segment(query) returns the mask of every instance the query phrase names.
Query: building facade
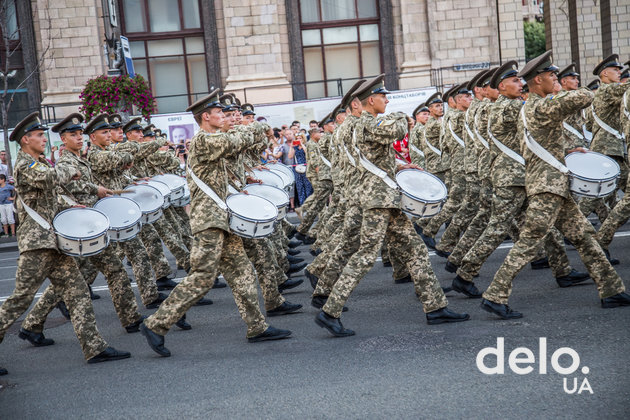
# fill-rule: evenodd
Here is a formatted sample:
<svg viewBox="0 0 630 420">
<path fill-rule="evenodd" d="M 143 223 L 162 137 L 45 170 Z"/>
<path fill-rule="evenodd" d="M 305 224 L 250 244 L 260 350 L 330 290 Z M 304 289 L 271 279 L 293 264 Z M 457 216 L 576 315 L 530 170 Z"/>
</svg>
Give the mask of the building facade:
<svg viewBox="0 0 630 420">
<path fill-rule="evenodd" d="M 553 49 L 556 62 L 560 67 L 575 61 L 584 81 L 592 79 L 590 72 L 603 55 L 617 51 L 625 62 L 630 56 L 630 6 L 626 0 L 548 0 L 543 3 L 536 0 L 120 0 L 1 0 L 15 4 L 16 25 L 22 38 L 23 61 L 13 66 L 19 71 L 16 80 L 39 68 L 23 87 L 20 106 L 15 105 L 12 120 L 43 106 L 44 117 L 52 121 L 77 108 L 79 94 L 88 80 L 112 70 L 120 63 L 114 48 L 120 34 L 128 37 L 135 70 L 150 82 L 159 113 L 179 112 L 214 86 L 235 93 L 244 101 L 259 104 L 342 95 L 357 79 L 385 73 L 389 90 L 448 85 L 467 80 L 480 69 L 513 59 L 523 63 L 525 55 L 523 20 L 543 19 L 546 27 L 547 47 Z"/>
</svg>

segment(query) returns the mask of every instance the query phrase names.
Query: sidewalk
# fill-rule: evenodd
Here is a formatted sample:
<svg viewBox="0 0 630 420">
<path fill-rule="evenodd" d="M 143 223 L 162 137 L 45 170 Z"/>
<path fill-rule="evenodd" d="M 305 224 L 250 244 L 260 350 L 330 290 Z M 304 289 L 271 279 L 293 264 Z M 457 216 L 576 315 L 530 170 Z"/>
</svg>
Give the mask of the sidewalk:
<svg viewBox="0 0 630 420">
<path fill-rule="evenodd" d="M 0 253 L 5 252 L 11 252 L 18 251 L 18 248 L 17 239 L 15 236 L 11 237 L 6 237 L 2 236 L 4 237 L 0 237 Z"/>
</svg>

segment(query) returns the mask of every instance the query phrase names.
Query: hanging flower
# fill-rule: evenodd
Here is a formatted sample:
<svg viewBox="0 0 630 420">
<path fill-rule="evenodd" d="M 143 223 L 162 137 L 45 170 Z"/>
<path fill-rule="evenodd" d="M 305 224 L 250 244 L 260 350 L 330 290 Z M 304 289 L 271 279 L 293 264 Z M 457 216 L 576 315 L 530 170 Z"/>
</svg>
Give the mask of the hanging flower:
<svg viewBox="0 0 630 420">
<path fill-rule="evenodd" d="M 99 76 L 88 81 L 85 87 L 79 96 L 82 105 L 79 110 L 85 115 L 88 120 L 100 113 L 104 112 L 111 113 L 115 106 L 124 100 L 127 105 L 122 111 L 131 111 L 131 105 L 135 105 L 146 120 L 149 120 L 151 114 L 155 112 L 155 102 L 150 90 L 149 83 L 140 75 L 136 75 L 133 79 L 125 75 L 116 77 Z"/>
</svg>

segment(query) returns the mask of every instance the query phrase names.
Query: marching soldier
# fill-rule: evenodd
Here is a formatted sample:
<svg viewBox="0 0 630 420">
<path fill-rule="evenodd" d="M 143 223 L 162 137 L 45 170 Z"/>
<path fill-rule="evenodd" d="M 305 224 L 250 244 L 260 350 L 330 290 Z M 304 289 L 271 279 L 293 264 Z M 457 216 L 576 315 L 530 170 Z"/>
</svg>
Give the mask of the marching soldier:
<svg viewBox="0 0 630 420">
<path fill-rule="evenodd" d="M 354 335 L 353 331 L 344 328 L 340 320 L 344 305 L 352 291 L 373 265 L 386 235 L 392 248 L 398 247 L 405 250 L 397 254 L 403 256 L 425 310 L 428 324 L 468 321 L 469 315 L 456 313 L 448 309 L 446 298 L 431 268 L 426 247 L 419 239 L 410 221 L 400 208 L 400 192 L 382 178 L 365 169 L 359 183 L 359 201 L 363 210 L 360 245 L 358 250 L 349 260 L 321 311 L 316 318 L 316 323 L 336 336 L 345 336 Z M 384 74 L 366 82 L 357 90 L 357 97 L 362 103 L 363 111 L 355 129 L 357 146 L 361 153 L 360 157 L 364 168 L 370 167 L 373 171 L 378 172 L 375 168 L 385 169 L 390 183 L 394 177 L 395 157 L 392 144 L 395 139 L 403 137 L 408 128 L 407 115 L 400 113 L 394 113 L 382 118 L 377 118 L 378 114 L 384 113 L 388 102 L 383 81 Z M 414 165 L 409 164 L 401 168 L 418 168 Z"/>
<path fill-rule="evenodd" d="M 156 312 L 144 321 L 140 328 L 151 348 L 160 355 L 166 357 L 170 356 L 170 351 L 164 347 L 164 336 L 175 322 L 183 316 L 190 307 L 211 289 L 218 272 L 222 272 L 232 291 L 239 311 L 247 326 L 247 335 L 250 342 L 286 338 L 292 333 L 287 330 L 281 330 L 267 325 L 258 305 L 254 271 L 244 250 L 241 238 L 229 231 L 225 200 L 227 193 L 227 176 L 223 159 L 239 153 L 253 144 L 255 138 L 251 136 L 233 136 L 220 132 L 224 118 L 217 89 L 209 95 L 192 104 L 187 110 L 193 113 L 200 129 L 191 140 L 188 181 L 191 193 L 191 225 L 195 239 L 191 257 L 191 269 L 187 277 L 179 283 Z"/>
<path fill-rule="evenodd" d="M 88 363 L 93 363 L 130 358 L 130 353 L 117 350 L 109 346 L 100 334 L 96 326 L 94 313 L 87 286 L 73 258 L 59 252 L 55 234 L 51 226 L 54 218 L 59 209 L 57 187 L 81 176 L 77 171 L 51 167 L 43 157 L 47 139 L 44 133 L 47 127 L 41 124 L 38 112 L 29 115 L 17 124 L 9 139 L 19 143 L 20 148 L 18 152 L 14 170 L 18 200 L 17 206 L 19 218 L 21 222 L 18 228 L 18 245 L 20 253 L 15 282 L 15 290 L 0 308 L 0 343 L 8 329 L 29 307 L 42 283 L 48 278 L 55 289 L 55 293 L 62 297 L 68 308 L 74 329 Z"/>
<path fill-rule="evenodd" d="M 430 116 L 430 112 L 427 106 L 422 102 L 412 113 L 412 117 L 415 121 L 415 125 L 409 134 L 409 146 L 411 162 L 425 169 L 425 155 L 421 148 L 421 138 L 424 133 L 425 126 Z"/>
<path fill-rule="evenodd" d="M 525 179 L 529 204 L 526 211 L 525 223 L 516 242 L 484 294 L 481 305 L 482 309 L 495 314 L 504 319 L 521 318 L 522 314 L 511 309 L 508 305 L 513 279 L 522 268 L 535 257 L 543 240 L 554 225 L 574 244 L 589 272 L 597 285 L 602 307 L 607 308 L 630 305 L 630 296 L 626 294 L 622 280 L 613 269 L 595 238 L 595 230 L 582 214 L 570 194 L 567 176 L 551 164 L 558 166 L 556 162 L 563 162 L 567 145 L 566 137 L 562 135 L 562 123 L 567 117 L 590 104 L 594 94 L 584 87 L 570 92 L 563 92 L 552 97 L 548 95 L 553 91 L 557 68 L 552 64 L 551 50 L 529 62 L 517 76 L 522 77 L 527 81 L 530 91 L 529 97 L 518 117 L 522 122 L 521 132 L 525 136 L 524 156 L 526 164 Z M 540 148 L 545 149 L 552 158 L 540 152 Z M 540 147 L 534 147 L 534 140 Z"/>
<path fill-rule="evenodd" d="M 76 200 L 78 204 L 91 207 L 101 198 L 111 195 L 111 190 L 97 184 L 93 181 L 91 166 L 87 159 L 81 157 L 81 152 L 83 145 L 83 116 L 77 113 L 73 113 L 51 128 L 53 132 L 59 133 L 65 146 L 64 152 L 56 162 L 56 167 L 65 169 L 69 172 L 81 172 L 81 177 L 62 186 L 62 194 L 71 194 L 70 199 Z M 120 259 L 116 254 L 113 244 L 98 254 L 87 258 L 77 258 L 79 269 L 83 274 L 85 266 L 93 266 L 97 272 L 101 271 L 105 276 L 117 314 L 122 325 L 129 333 L 138 332 L 142 317 L 139 312 L 129 278 Z M 61 298 L 55 294 L 54 286 L 49 286 L 22 324 L 24 330 L 34 333 L 41 333 L 47 316 L 56 306 Z M 93 120 L 90 125 L 98 124 L 98 120 Z M 37 346 L 39 343 L 31 343 Z"/>
</svg>

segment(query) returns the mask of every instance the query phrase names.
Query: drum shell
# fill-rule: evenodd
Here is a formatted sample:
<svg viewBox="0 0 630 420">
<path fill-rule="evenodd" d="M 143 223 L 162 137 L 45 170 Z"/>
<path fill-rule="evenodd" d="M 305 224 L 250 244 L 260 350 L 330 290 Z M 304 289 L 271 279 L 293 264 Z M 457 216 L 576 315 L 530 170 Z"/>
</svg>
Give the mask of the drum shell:
<svg viewBox="0 0 630 420">
<path fill-rule="evenodd" d="M 605 197 L 615 192 L 620 174 L 620 169 L 618 163 L 610 157 L 597 152 L 589 151 L 584 153 L 576 152 L 570 154 L 565 157 L 565 161 L 569 170 L 569 188 L 572 193 L 581 196 L 596 198 L 600 198 Z M 584 175 L 584 165 L 588 163 L 594 166 L 588 167 L 593 169 L 604 167 L 604 172 L 600 174 L 593 172 L 591 177 Z M 582 172 L 582 174 L 574 173 L 576 172 Z"/>
<path fill-rule="evenodd" d="M 161 217 L 163 213 L 164 203 L 160 204 L 156 203 L 157 207 L 153 207 L 153 206 L 146 210 L 142 210 L 144 204 L 137 202 L 141 209 L 143 214 L 141 220 L 141 224 L 153 223 Z M 138 184 L 146 187 L 150 187 L 154 193 L 156 197 L 161 197 L 164 201 L 164 197 L 159 190 L 155 187 L 145 183 L 143 184 Z M 130 185 L 126 187 L 125 186 L 125 190 L 132 190 L 138 186 L 136 185 Z"/>
<path fill-rule="evenodd" d="M 158 175 L 151 178 L 152 180 L 166 184 L 171 190 L 169 197 L 170 203 L 172 203 L 177 200 L 183 197 L 186 193 L 185 188 L 185 179 L 176 175 L 172 174 L 166 174 L 162 175 Z M 172 180 L 176 178 L 181 179 L 181 185 L 176 186 Z"/>
<path fill-rule="evenodd" d="M 112 218 L 110 218 L 110 228 L 108 231 L 108 235 L 111 241 L 118 242 L 123 242 L 135 238 L 142 228 L 142 221 L 143 215 L 138 205 L 138 212 L 140 213 L 140 217 L 131 223 L 119 226 L 112 226 L 111 223 Z M 107 215 L 107 212 L 98 208 L 99 203 L 109 200 L 115 199 L 116 200 L 128 201 L 137 206 L 137 203 L 130 199 L 125 197 L 107 197 L 100 200 L 95 204 L 94 208 L 102 212 Z"/>
<path fill-rule="evenodd" d="M 277 221 L 280 221 L 285 218 L 288 211 L 288 208 L 290 204 L 290 197 L 286 190 L 280 188 L 267 185 L 268 188 L 274 188 L 284 192 L 286 195 L 286 202 L 281 205 L 276 205 L 278 212 Z M 270 197 L 260 193 L 257 194 L 255 191 L 251 191 L 252 187 L 254 189 L 256 184 L 250 184 L 243 189 L 250 194 L 260 196 L 272 202 L 274 201 Z"/>
<path fill-rule="evenodd" d="M 445 202 L 446 201 L 432 202 L 424 202 L 417 199 L 411 195 L 401 190 L 401 210 L 407 214 L 416 217 L 426 218 L 435 216 L 440 212 Z"/>
<path fill-rule="evenodd" d="M 59 251 L 64 254 L 77 257 L 86 257 L 96 255 L 103 251 L 109 244 L 110 240 L 108 234 L 109 229 L 105 229 L 96 234 L 84 237 L 77 237 L 64 234 L 55 229 L 56 240 Z M 69 211 L 75 211 L 78 209 L 67 209 L 57 214 L 53 222 L 54 227 L 55 220 L 61 215 Z M 99 211 L 107 220 L 107 224 L 109 225 L 109 220 L 106 215 Z M 94 209 L 89 210 L 98 211 Z"/>
<path fill-rule="evenodd" d="M 165 183 L 161 181 L 151 180 L 151 179 L 145 183 L 155 188 L 161 193 L 164 199 L 164 202 L 161 209 L 165 209 L 170 206 L 171 202 L 172 193 L 170 187 Z"/>
<path fill-rule="evenodd" d="M 143 224 L 151 224 L 158 220 L 163 214 L 163 210 L 164 209 L 160 208 L 156 210 L 155 211 L 143 213 L 141 220 L 142 225 Z"/>
<path fill-rule="evenodd" d="M 271 201 L 259 196 L 248 196 L 244 194 L 239 194 L 228 197 L 226 201 L 228 208 L 228 221 L 231 231 L 236 235 L 247 238 L 262 238 L 271 235 L 274 230 L 277 217 L 277 207 Z M 257 204 L 264 203 L 270 209 L 274 209 L 274 213 L 273 217 L 268 217 L 264 219 L 255 219 L 242 214 L 237 213 L 234 208 L 230 206 L 230 200 L 245 199 L 241 196 L 249 197 L 245 200 L 259 201 Z"/>
<path fill-rule="evenodd" d="M 189 204 L 190 204 L 190 194 L 186 195 L 185 195 L 178 199 L 172 202 L 172 205 L 175 207 L 184 207 Z"/>
<path fill-rule="evenodd" d="M 581 177 L 574 174 L 569 174 L 569 188 L 571 192 L 577 195 L 586 197 L 599 198 L 605 197 L 615 192 L 617 188 L 618 177 L 605 180 L 597 180 Z"/>
</svg>

